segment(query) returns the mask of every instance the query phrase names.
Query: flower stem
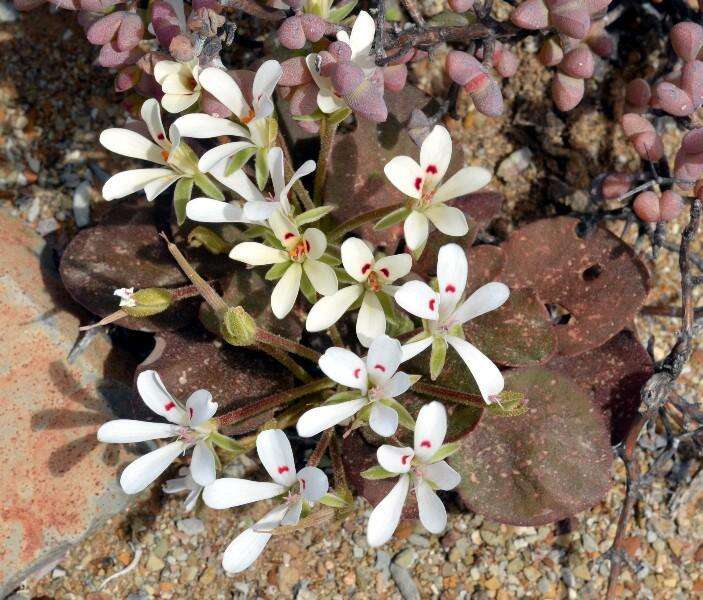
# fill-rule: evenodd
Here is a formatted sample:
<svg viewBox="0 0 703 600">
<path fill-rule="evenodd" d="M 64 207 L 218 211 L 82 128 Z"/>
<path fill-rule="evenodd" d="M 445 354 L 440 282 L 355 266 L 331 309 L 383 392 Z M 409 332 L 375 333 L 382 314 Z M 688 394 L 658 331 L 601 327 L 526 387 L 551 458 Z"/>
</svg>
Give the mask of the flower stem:
<svg viewBox="0 0 703 600">
<path fill-rule="evenodd" d="M 364 224 L 378 220 L 396 210 L 405 206 L 405 202 L 402 202 L 371 210 L 361 214 L 340 224 L 331 231 L 327 236 L 328 242 L 332 243 L 341 239 L 346 233 L 351 231 Z"/>
<path fill-rule="evenodd" d="M 301 397 L 334 387 L 337 383 L 327 378 L 322 378 L 310 382 L 301 386 L 275 394 L 266 397 L 250 405 L 233 410 L 217 417 L 218 427 L 223 427 L 246 419 L 272 408 L 278 407 Z"/>
<path fill-rule="evenodd" d="M 285 351 L 303 357 L 316 363 L 320 357 L 319 353 L 294 341 L 261 328 L 257 328 L 255 335 L 256 341 Z"/>
<path fill-rule="evenodd" d="M 277 136 L 277 142 L 282 150 L 284 158 L 284 164 L 285 178 L 289 181 L 293 174 L 293 162 L 286 141 L 279 128 Z M 304 210 L 309 210 L 315 207 L 315 206 L 308 192 L 300 180 L 297 180 L 293 185 L 293 190 L 302 206 Z"/>
<path fill-rule="evenodd" d="M 429 395 L 437 398 L 441 400 L 448 400 L 458 404 L 475 406 L 485 408 L 485 403 L 480 395 L 466 393 L 439 385 L 431 384 L 420 381 L 413 385 L 413 391 L 417 392 L 424 395 Z"/>
<path fill-rule="evenodd" d="M 291 372 L 296 378 L 304 383 L 310 382 L 313 378 L 306 371 L 287 354 L 278 348 L 261 343 L 257 343 L 256 347 L 276 360 L 291 371 Z"/>
<path fill-rule="evenodd" d="M 322 198 L 327 175 L 327 171 L 332 150 L 334 138 L 338 127 L 338 123 L 331 123 L 326 116 L 320 122 L 320 150 L 317 165 L 314 184 L 313 202 L 317 206 L 322 204 Z"/>
<path fill-rule="evenodd" d="M 338 436 L 335 431 L 331 439 L 329 447 L 330 457 L 332 462 L 333 472 L 335 483 L 335 489 L 344 497 L 349 494 L 349 487 L 347 482 L 346 475 L 342 458 L 342 450 L 340 441 Z"/>
<path fill-rule="evenodd" d="M 335 346 L 344 348 L 345 346 L 338 329 L 336 325 L 332 325 L 329 329 L 330 336 Z"/>
<path fill-rule="evenodd" d="M 307 466 L 312 466 L 316 468 L 328 447 L 334 433 L 334 426 L 325 430 L 322 434 L 315 448 L 308 459 Z"/>
</svg>

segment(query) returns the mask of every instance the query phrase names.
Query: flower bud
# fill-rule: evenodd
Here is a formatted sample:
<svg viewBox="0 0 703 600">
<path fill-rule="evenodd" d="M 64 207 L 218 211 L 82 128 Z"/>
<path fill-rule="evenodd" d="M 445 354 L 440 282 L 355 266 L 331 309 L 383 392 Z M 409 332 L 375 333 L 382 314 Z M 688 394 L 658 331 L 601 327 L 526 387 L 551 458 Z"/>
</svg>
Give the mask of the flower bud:
<svg viewBox="0 0 703 600">
<path fill-rule="evenodd" d="M 512 12 L 510 16 L 511 22 L 515 25 L 523 29 L 534 30 L 544 29 L 548 27 L 549 23 L 549 12 L 547 7 L 543 0 L 525 0 L 518 5 Z"/>
<path fill-rule="evenodd" d="M 168 290 L 161 288 L 145 288 L 137 291 L 132 294 L 131 298 L 134 304 L 133 306 L 125 305 L 120 307 L 128 316 L 140 318 L 156 315 L 166 310 L 172 304 L 172 298 L 171 294 Z"/>
<path fill-rule="evenodd" d="M 695 22 L 679 22 L 671 28 L 670 38 L 673 49 L 680 58 L 687 62 L 695 60 L 703 44 L 703 28 Z"/>
<path fill-rule="evenodd" d="M 225 313 L 220 328 L 220 332 L 224 340 L 228 343 L 234 346 L 249 346 L 255 343 L 257 327 L 254 319 L 240 306 L 235 307 L 229 307 Z"/>
<path fill-rule="evenodd" d="M 277 31 L 277 36 L 281 44 L 287 49 L 296 50 L 304 48 L 307 39 L 302 24 L 300 15 L 295 15 L 284 20 Z"/>
<path fill-rule="evenodd" d="M 654 89 L 654 97 L 655 101 L 660 108 L 671 115 L 681 117 L 690 115 L 694 110 L 693 101 L 690 95 L 679 87 L 668 82 L 659 82 Z"/>
<path fill-rule="evenodd" d="M 568 52 L 560 64 L 559 69 L 565 74 L 578 79 L 587 79 L 593 76 L 594 68 L 595 67 L 593 55 L 587 46 L 581 45 Z"/>
<path fill-rule="evenodd" d="M 583 79 L 577 79 L 569 76 L 563 73 L 557 72 L 552 82 L 552 97 L 558 109 L 562 111 L 569 111 L 576 107 L 580 102 L 583 97 L 585 88 Z"/>
</svg>

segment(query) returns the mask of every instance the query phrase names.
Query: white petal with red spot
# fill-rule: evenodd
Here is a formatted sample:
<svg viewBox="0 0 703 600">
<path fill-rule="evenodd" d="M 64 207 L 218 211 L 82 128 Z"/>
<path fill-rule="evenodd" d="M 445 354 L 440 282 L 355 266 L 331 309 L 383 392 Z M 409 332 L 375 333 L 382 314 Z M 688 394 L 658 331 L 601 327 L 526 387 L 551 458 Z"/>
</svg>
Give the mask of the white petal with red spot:
<svg viewBox="0 0 703 600">
<path fill-rule="evenodd" d="M 319 259 L 325 251 L 327 246 L 327 239 L 324 233 L 320 230 L 316 228 L 307 228 L 302 236 L 307 243 L 306 249 L 308 257 L 314 259 Z"/>
<path fill-rule="evenodd" d="M 276 497 L 286 492 L 287 487 L 274 482 L 263 482 L 234 478 L 220 478 L 208 485 L 203 492 L 203 499 L 206 505 L 214 509 L 224 509 L 243 505 L 258 501 Z"/>
<path fill-rule="evenodd" d="M 341 256 L 343 265 L 347 273 L 357 281 L 362 282 L 367 279 L 374 266 L 374 260 L 372 252 L 366 243 L 362 240 L 358 238 L 349 238 L 343 242 L 341 249 Z"/>
<path fill-rule="evenodd" d="M 380 466 L 387 471 L 394 473 L 406 473 L 410 470 L 414 453 L 412 448 L 406 447 L 398 447 L 386 444 L 381 446 L 377 449 L 377 459 Z"/>
<path fill-rule="evenodd" d="M 424 177 L 424 172 L 421 166 L 414 160 L 407 156 L 397 156 L 392 159 L 385 165 L 384 170 L 385 175 L 394 186 L 404 194 L 415 199 L 420 199 L 422 192 L 422 185 Z"/>
<path fill-rule="evenodd" d="M 174 424 L 147 422 L 135 420 L 119 419 L 121 420 L 113 420 L 105 423 L 97 430 L 97 438 L 100 442 L 109 443 L 134 443 L 177 436 L 179 431 L 179 426 Z"/>
<path fill-rule="evenodd" d="M 440 232 L 450 236 L 459 237 L 468 233 L 468 224 L 464 213 L 456 207 L 452 207 L 441 204 L 436 204 L 426 209 L 424 214 Z"/>
<path fill-rule="evenodd" d="M 298 472 L 297 477 L 300 487 L 301 494 L 308 502 L 313 503 L 318 501 L 328 492 L 329 488 L 328 478 L 322 470 L 316 467 L 307 466 Z"/>
<path fill-rule="evenodd" d="M 150 98 L 143 103 L 140 113 L 142 119 L 145 123 L 152 138 L 156 143 L 166 150 L 170 149 L 170 144 L 166 137 L 165 131 L 161 119 L 161 113 L 158 101 L 154 98 Z"/>
<path fill-rule="evenodd" d="M 369 419 L 369 426 L 375 433 L 383 437 L 388 437 L 394 434 L 397 429 L 399 420 L 397 412 L 392 408 L 379 401 L 373 403 Z"/>
<path fill-rule="evenodd" d="M 399 341 L 386 335 L 380 335 L 374 339 L 370 346 L 366 359 L 367 371 L 371 382 L 377 386 L 389 380 L 397 370 L 402 357 L 401 345 Z"/>
<path fill-rule="evenodd" d="M 371 547 L 377 547 L 387 542 L 392 536 L 399 522 L 403 507 L 408 493 L 410 476 L 404 473 L 389 493 L 373 510 L 370 516 L 367 531 L 367 541 Z"/>
<path fill-rule="evenodd" d="M 217 137 L 225 135 L 231 136 L 248 137 L 248 131 L 243 127 L 235 123 L 228 119 L 217 117 L 203 113 L 192 113 L 180 117 L 175 121 L 173 125 L 178 130 L 181 137 L 187 137 L 199 139 Z M 240 142 L 240 144 L 247 144 L 251 146 L 249 142 Z M 241 149 L 248 146 L 242 146 Z"/>
<path fill-rule="evenodd" d="M 394 398 L 403 394 L 412 386 L 413 381 L 409 375 L 403 372 L 397 372 L 387 381 L 380 388 L 384 398 Z"/>
<path fill-rule="evenodd" d="M 417 484 L 415 490 L 417 500 L 420 523 L 431 533 L 438 534 L 444 530 L 446 526 L 447 520 L 446 510 L 441 500 L 432 488 L 424 480 L 420 480 Z"/>
<path fill-rule="evenodd" d="M 500 371 L 492 361 L 476 348 L 468 342 L 459 338 L 452 336 L 446 336 L 446 340 L 457 352 L 468 368 L 475 380 L 484 400 L 488 402 L 491 396 L 497 395 L 504 390 L 504 380 Z"/>
<path fill-rule="evenodd" d="M 435 189 L 437 182 L 442 180 L 446 172 L 450 162 L 452 153 L 452 146 L 451 137 L 447 129 L 439 125 L 436 125 L 422 143 L 420 154 L 420 165 L 423 171 L 425 182 L 424 191 Z"/>
<path fill-rule="evenodd" d="M 463 293 L 467 283 L 468 267 L 466 256 L 462 248 L 456 244 L 446 244 L 439 249 L 437 264 L 437 277 L 441 302 L 440 303 L 440 318 L 445 318 L 452 313 Z"/>
<path fill-rule="evenodd" d="M 443 444 L 447 429 L 447 421 L 446 410 L 440 402 L 432 401 L 422 407 L 416 420 L 416 424 L 414 434 L 414 447 L 416 456 L 425 463 L 437 452 Z"/>
<path fill-rule="evenodd" d="M 407 343 L 402 346 L 402 363 L 416 356 L 432 345 L 432 337 L 428 336 L 416 341 Z"/>
<path fill-rule="evenodd" d="M 162 168 L 148 168 L 144 169 L 136 169 L 119 172 L 108 179 L 103 186 L 102 190 L 102 194 L 106 201 L 124 197 L 143 189 L 149 183 L 153 181 L 173 176 L 173 170 Z"/>
<path fill-rule="evenodd" d="M 364 347 L 368 347 L 372 341 L 385 332 L 386 324 L 385 314 L 376 293 L 367 290 L 364 295 L 360 309 L 357 317 L 356 326 L 356 332 L 359 340 Z"/>
<path fill-rule="evenodd" d="M 344 348 L 332 347 L 326 350 L 319 360 L 319 366 L 325 375 L 334 381 L 344 386 L 361 390 L 362 394 L 365 394 L 368 386 L 368 380 L 367 373 L 364 361 L 351 351 Z"/>
<path fill-rule="evenodd" d="M 213 417 L 217 410 L 218 404 L 213 402 L 211 393 L 207 390 L 201 389 L 192 393 L 186 402 L 186 412 L 191 427 L 197 427 Z"/>
<path fill-rule="evenodd" d="M 312 307 L 308 313 L 306 321 L 306 329 L 311 332 L 321 331 L 326 329 L 338 321 L 341 317 L 349 308 L 361 295 L 364 291 L 364 287 L 360 284 L 355 284 L 341 289 L 334 294 L 319 299 Z"/>
<path fill-rule="evenodd" d="M 383 276 L 386 282 L 392 282 L 407 275 L 410 271 L 412 267 L 412 258 L 410 254 L 404 253 L 384 257 L 375 262 L 374 269 L 376 272 Z"/>
<path fill-rule="evenodd" d="M 302 437 L 313 437 L 321 432 L 342 422 L 357 413 L 368 402 L 364 397 L 360 399 L 320 406 L 306 411 L 299 419 L 297 423 L 297 432 Z"/>
<path fill-rule="evenodd" d="M 464 323 L 481 315 L 494 310 L 503 305 L 508 298 L 510 293 L 509 289 L 505 284 L 498 282 L 491 282 L 481 287 L 472 294 L 462 305 L 458 307 L 454 313 L 453 318 L 457 323 Z"/>
<path fill-rule="evenodd" d="M 426 243 L 429 232 L 429 222 L 427 217 L 421 211 L 413 210 L 404 221 L 404 237 L 409 248 L 414 251 L 420 248 Z"/>
<path fill-rule="evenodd" d="M 235 203 L 230 203 L 204 197 L 200 197 L 190 200 L 186 205 L 186 216 L 193 221 L 213 223 L 242 222 L 244 218 L 241 206 Z"/>
<path fill-rule="evenodd" d="M 489 183 L 491 179 L 491 173 L 485 169 L 478 167 L 465 167 L 456 173 L 440 186 L 436 190 L 433 199 L 433 203 L 440 203 L 454 198 L 472 193 L 479 190 Z"/>
<path fill-rule="evenodd" d="M 120 479 L 120 484 L 126 494 L 136 494 L 143 490 L 164 472 L 168 467 L 180 454 L 186 450 L 187 446 L 183 441 L 176 441 L 169 444 L 142 456 L 127 466 L 122 473 Z"/>
<path fill-rule="evenodd" d="M 273 480 L 277 483 L 290 488 L 296 481 L 296 473 L 292 450 L 290 443 L 282 430 L 278 429 L 270 429 L 262 432 L 257 436 L 256 445 L 258 454 L 262 463 Z"/>
<path fill-rule="evenodd" d="M 174 423 L 185 426 L 188 422 L 186 415 L 182 408 L 178 405 L 173 397 L 166 389 L 160 377 L 156 371 L 152 370 L 146 370 L 139 374 L 137 378 L 137 389 L 144 403 L 155 413 Z"/>
<path fill-rule="evenodd" d="M 437 320 L 439 316 L 439 312 L 440 296 L 430 286 L 423 282 L 417 281 L 411 281 L 403 284 L 394 296 L 395 300 L 401 308 L 414 315 L 423 319 Z"/>
<path fill-rule="evenodd" d="M 290 217 L 286 215 L 280 210 L 275 210 L 271 215 L 269 219 L 269 224 L 274 234 L 283 245 L 290 251 L 299 243 L 300 234 L 297 227 Z"/>
</svg>

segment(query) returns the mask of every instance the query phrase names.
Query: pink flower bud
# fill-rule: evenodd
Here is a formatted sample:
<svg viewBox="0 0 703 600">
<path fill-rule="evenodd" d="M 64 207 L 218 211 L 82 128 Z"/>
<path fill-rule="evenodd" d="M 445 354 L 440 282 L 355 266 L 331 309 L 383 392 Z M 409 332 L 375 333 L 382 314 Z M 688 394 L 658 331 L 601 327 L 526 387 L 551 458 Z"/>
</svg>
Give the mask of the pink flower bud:
<svg viewBox="0 0 703 600">
<path fill-rule="evenodd" d="M 319 41 L 325 33 L 326 27 L 326 23 L 323 19 L 316 15 L 310 14 L 303 14 L 301 17 L 301 22 L 303 30 L 308 41 L 313 42 Z"/>
<path fill-rule="evenodd" d="M 92 24 L 88 29 L 86 33 L 86 37 L 91 44 L 98 45 L 104 45 L 111 41 L 120 27 L 123 18 L 126 13 L 119 11 L 110 14 L 101 18 Z"/>
<path fill-rule="evenodd" d="M 471 9 L 474 4 L 474 0 L 449 0 L 449 6 L 452 11 L 459 13 L 463 13 Z"/>
<path fill-rule="evenodd" d="M 510 16 L 511 22 L 515 25 L 523 29 L 534 30 L 544 29 L 548 27 L 549 23 L 549 12 L 545 3 L 541 0 L 525 0 L 516 7 L 512 12 Z"/>
<path fill-rule="evenodd" d="M 640 78 L 630 81 L 627 85 L 625 99 L 628 104 L 642 109 L 646 109 L 650 102 L 651 98 L 651 88 L 646 80 Z"/>
<path fill-rule="evenodd" d="M 408 71 L 405 64 L 398 65 L 394 65 L 383 67 L 384 86 L 386 90 L 393 92 L 400 92 L 405 86 Z"/>
<path fill-rule="evenodd" d="M 477 110 L 482 114 L 489 117 L 498 117 L 503 113 L 504 107 L 503 99 L 500 87 L 493 79 L 483 73 L 483 77 L 476 78 L 467 84 L 465 88 L 470 94 Z"/>
<path fill-rule="evenodd" d="M 632 177 L 626 173 L 614 173 L 607 176 L 603 181 L 601 187 L 601 192 L 604 199 L 615 199 L 629 191 L 631 187 Z"/>
<path fill-rule="evenodd" d="M 583 79 L 577 79 L 569 76 L 563 73 L 557 72 L 552 81 L 552 97 L 558 109 L 562 111 L 569 111 L 576 107 L 580 102 L 583 97 L 585 88 Z"/>
<path fill-rule="evenodd" d="M 280 42 L 284 47 L 293 50 L 302 49 L 307 41 L 300 16 L 296 15 L 288 18 L 283 21 L 278 30 L 277 35 Z"/>
<path fill-rule="evenodd" d="M 559 68 L 565 74 L 578 79 L 587 79 L 593 76 L 594 68 L 594 60 L 593 55 L 587 46 L 582 45 L 575 48 L 566 54 L 562 62 L 560 63 Z"/>
<path fill-rule="evenodd" d="M 295 86 L 304 84 L 312 81 L 312 77 L 305 61 L 305 56 L 298 56 L 287 59 L 281 63 L 282 73 L 278 86 Z"/>
<path fill-rule="evenodd" d="M 120 70 L 117 75 L 114 82 L 114 88 L 116 92 L 124 92 L 134 87 L 138 83 L 142 73 L 141 69 L 136 65 L 131 65 Z"/>
<path fill-rule="evenodd" d="M 673 26 L 670 33 L 670 38 L 672 46 L 677 55 L 685 61 L 691 61 L 696 58 L 703 44 L 703 27 L 693 22 L 680 22 Z"/>
<path fill-rule="evenodd" d="M 703 103 L 703 62 L 696 60 L 684 64 L 681 75 L 681 87 L 691 98 L 695 109 L 699 108 Z"/>
<path fill-rule="evenodd" d="M 465 52 L 461 51 L 451 50 L 447 56 L 446 61 L 446 71 L 451 80 L 460 85 L 464 86 L 466 85 L 475 86 L 488 78 L 481 63 L 473 56 Z M 474 90 L 468 89 L 470 92 Z"/>
<path fill-rule="evenodd" d="M 290 110 L 292 115 L 298 116 L 312 114 L 317 108 L 317 100 L 318 88 L 316 84 L 312 83 L 307 83 L 296 88 L 290 100 Z"/>
<path fill-rule="evenodd" d="M 550 38 L 545 41 L 540 49 L 538 56 L 538 60 L 545 66 L 556 66 L 562 61 L 564 54 L 562 47 L 554 38 Z"/>
<path fill-rule="evenodd" d="M 342 63 L 337 65 L 333 70 L 331 77 L 331 83 L 336 93 L 341 96 L 345 96 L 351 93 L 362 84 L 365 78 L 362 69 L 352 63 Z"/>
<path fill-rule="evenodd" d="M 689 115 L 694 111 L 693 100 L 686 92 L 674 84 L 667 82 L 659 82 L 654 89 L 654 98 L 658 105 L 666 112 L 674 116 L 685 116 Z"/>
<path fill-rule="evenodd" d="M 645 191 L 637 195 L 632 206 L 634 212 L 642 221 L 654 223 L 660 220 L 660 201 L 658 196 L 653 191 Z"/>
<path fill-rule="evenodd" d="M 119 50 L 124 51 L 129 50 L 137 46 L 142 39 L 144 32 L 144 24 L 141 17 L 134 13 L 127 13 L 124 17 L 117 33 L 116 46 Z"/>
<path fill-rule="evenodd" d="M 587 35 L 590 25 L 590 13 L 581 0 L 547 0 L 549 12 L 549 19 L 550 23 L 554 28 L 568 36 L 578 39 L 582 39 Z"/>
</svg>

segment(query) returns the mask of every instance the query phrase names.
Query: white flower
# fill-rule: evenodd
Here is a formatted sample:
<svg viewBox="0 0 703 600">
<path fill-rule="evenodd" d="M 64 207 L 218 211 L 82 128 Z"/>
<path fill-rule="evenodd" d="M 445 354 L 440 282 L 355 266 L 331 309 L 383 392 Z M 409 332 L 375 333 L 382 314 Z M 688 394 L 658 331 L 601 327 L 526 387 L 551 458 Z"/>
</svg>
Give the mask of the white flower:
<svg viewBox="0 0 703 600">
<path fill-rule="evenodd" d="M 355 20 L 350 35 L 341 29 L 337 34 L 337 40 L 345 43 L 351 47 L 351 62 L 362 69 L 367 77 L 373 73 L 376 69 L 374 56 L 371 52 L 375 34 L 375 22 L 368 12 L 361 10 Z M 330 78 L 322 76 L 319 72 L 318 63 L 319 59 L 317 53 L 312 53 L 306 56 L 306 63 L 311 74 L 319 89 L 317 100 L 318 107 L 323 112 L 329 114 L 348 106 L 345 100 L 334 93 Z"/>
<path fill-rule="evenodd" d="M 401 254 L 384 257 L 376 261 L 366 243 L 357 238 L 348 238 L 341 246 L 342 262 L 346 272 L 358 283 L 342 289 L 335 294 L 321 299 L 310 309 L 306 322 L 307 330 L 313 332 L 325 330 L 340 319 L 343 314 L 361 297 L 363 297 L 356 323 L 356 333 L 361 343 L 367 348 L 371 341 L 385 332 L 386 319 L 379 295 L 392 295 L 398 287 L 390 284 L 409 273 L 412 265 L 412 257 L 408 254 Z"/>
<path fill-rule="evenodd" d="M 166 390 L 158 374 L 153 370 L 141 372 L 137 379 L 137 388 L 144 403 L 156 414 L 167 419 L 169 423 L 141 421 L 122 419 L 107 422 L 98 429 L 97 436 L 99 441 L 109 443 L 133 443 L 174 437 L 178 439 L 140 457 L 125 468 L 120 479 L 121 486 L 127 494 L 135 494 L 143 490 L 159 476 L 181 454 L 192 447 L 193 451 L 190 468 L 193 479 L 200 485 L 207 485 L 216 479 L 216 459 L 209 437 L 217 428 L 211 420 L 217 409 L 217 403 L 213 402 L 209 391 L 199 390 L 190 395 L 184 407 Z"/>
<path fill-rule="evenodd" d="M 322 295 L 335 294 L 338 284 L 336 275 L 332 267 L 318 260 L 323 254 L 327 245 L 326 235 L 318 228 L 308 228 L 301 234 L 294 222 L 278 209 L 269 220 L 269 226 L 284 249 L 275 248 L 259 242 L 244 242 L 237 245 L 230 251 L 230 258 L 255 266 L 274 264 L 281 265 L 279 274 L 282 274 L 272 293 L 271 304 L 274 315 L 280 319 L 284 318 L 291 310 L 298 295 L 303 275 L 307 277 L 315 290 Z"/>
<path fill-rule="evenodd" d="M 196 58 L 188 62 L 179 62 L 167 60 L 159 61 L 154 67 L 154 78 L 161 87 L 163 94 L 161 104 L 165 110 L 171 113 L 179 113 L 189 108 L 198 101 L 201 95 L 201 87 L 199 81 L 200 68 Z"/>
<path fill-rule="evenodd" d="M 103 131 L 100 136 L 100 143 L 110 151 L 129 157 L 146 160 L 161 166 L 157 168 L 134 169 L 118 173 L 110 178 L 103 186 L 102 193 L 106 201 L 123 197 L 143 189 L 148 201 L 152 200 L 181 178 L 198 176 L 199 172 L 197 166 L 197 157 L 187 145 L 181 142 L 182 137 L 202 138 L 223 135 L 235 135 L 238 126 L 228 120 L 201 114 L 191 114 L 180 117 L 171 126 L 167 137 L 162 123 L 159 105 L 155 99 L 147 99 L 142 106 L 141 115 L 151 139 L 130 129 L 122 128 L 111 128 Z"/>
<path fill-rule="evenodd" d="M 188 492 L 184 502 L 184 507 L 186 512 L 190 512 L 195 508 L 198 499 L 204 487 L 196 482 L 193 478 L 188 467 L 183 466 L 179 470 L 180 477 L 167 480 L 162 488 L 165 493 L 172 494 L 184 492 Z"/>
<path fill-rule="evenodd" d="M 272 136 L 274 129 L 268 119 L 276 119 L 272 115 L 274 108 L 272 96 L 276 86 L 282 75 L 282 68 L 276 60 L 268 60 L 259 67 L 254 78 L 252 92 L 252 106 L 248 103 L 243 92 L 235 80 L 224 70 L 214 67 L 205 68 L 199 75 L 200 85 L 233 113 L 243 125 L 237 135 L 247 140 L 220 145 L 207 152 L 200 158 L 199 164 L 201 171 L 208 172 L 218 163 L 222 161 L 227 162 L 230 157 L 248 148 L 257 149 L 268 149 L 273 141 Z"/>
<path fill-rule="evenodd" d="M 455 207 L 450 207 L 443 204 L 448 200 L 477 191 L 486 185 L 491 179 L 491 174 L 485 169 L 478 167 L 465 167 L 458 171 L 447 182 L 440 184 L 451 161 L 452 144 L 450 135 L 446 128 L 436 125 L 421 146 L 419 166 L 410 156 L 396 156 L 385 165 L 384 172 L 392 184 L 404 194 L 413 199 L 412 210 L 404 222 L 404 234 L 407 245 L 413 251 L 422 251 L 428 237 L 430 220 L 444 235 L 461 236 L 468 232 L 468 224 L 462 211 Z"/>
<path fill-rule="evenodd" d="M 422 407 L 418 415 L 414 436 L 414 448 L 383 445 L 377 449 L 377 458 L 380 466 L 388 472 L 400 474 L 398 481 L 389 493 L 373 510 L 370 516 L 367 532 L 367 539 L 370 546 L 376 547 L 388 542 L 399 523 L 411 481 L 415 489 L 420 521 L 427 530 L 435 534 L 441 533 L 446 526 L 447 520 L 446 510 L 435 490 L 450 490 L 457 486 L 461 479 L 460 475 L 443 460 L 437 460 L 433 458 L 442 447 L 447 428 L 446 410 L 441 403 L 434 401 Z"/>
<path fill-rule="evenodd" d="M 470 295 L 463 303 L 459 304 L 467 283 L 468 265 L 464 251 L 456 244 L 446 244 L 439 249 L 437 265 L 438 293 L 425 283 L 420 281 L 406 282 L 395 294 L 395 300 L 403 309 L 416 316 L 422 318 L 425 329 L 418 337 L 403 346 L 403 361 L 408 360 L 434 344 L 432 340 L 443 341 L 445 352 L 447 343 L 454 348 L 473 376 L 484 399 L 488 403 L 503 390 L 504 384 L 503 376 L 493 362 L 475 347 L 464 339 L 462 325 L 470 320 L 500 307 L 509 297 L 509 289 L 505 284 L 497 282 L 487 283 Z"/>
<path fill-rule="evenodd" d="M 221 478 L 206 487 L 203 493 L 204 502 L 211 508 L 222 509 L 240 506 L 253 502 L 272 498 L 286 494 L 285 501 L 267 514 L 252 527 L 243 532 L 231 542 L 225 550 L 222 563 L 226 572 L 237 573 L 246 569 L 258 558 L 271 536 L 271 531 L 281 525 L 293 525 L 298 523 L 305 504 L 311 505 L 318 501 L 327 493 L 329 485 L 326 475 L 318 467 L 305 467 L 296 473 L 290 442 L 280 428 L 262 431 L 257 437 L 256 446 L 260 460 L 273 481 L 263 482 L 232 478 Z"/>
<path fill-rule="evenodd" d="M 134 287 L 129 288 L 121 288 L 117 289 L 112 293 L 120 298 L 119 307 L 135 307 L 137 304 L 133 297 L 134 291 Z"/>
<path fill-rule="evenodd" d="M 342 402 L 327 404 L 311 409 L 302 415 L 297 424 L 297 433 L 303 437 L 311 437 L 347 419 L 366 407 L 370 408 L 369 425 L 379 435 L 386 437 L 394 434 L 398 426 L 399 416 L 396 409 L 399 405 L 393 399 L 407 391 L 418 378 L 397 370 L 402 358 L 401 344 L 387 335 L 381 335 L 372 342 L 365 361 L 349 350 L 337 347 L 328 348 L 319 360 L 319 366 L 326 376 L 342 385 L 359 390 L 358 398 Z"/>
</svg>

